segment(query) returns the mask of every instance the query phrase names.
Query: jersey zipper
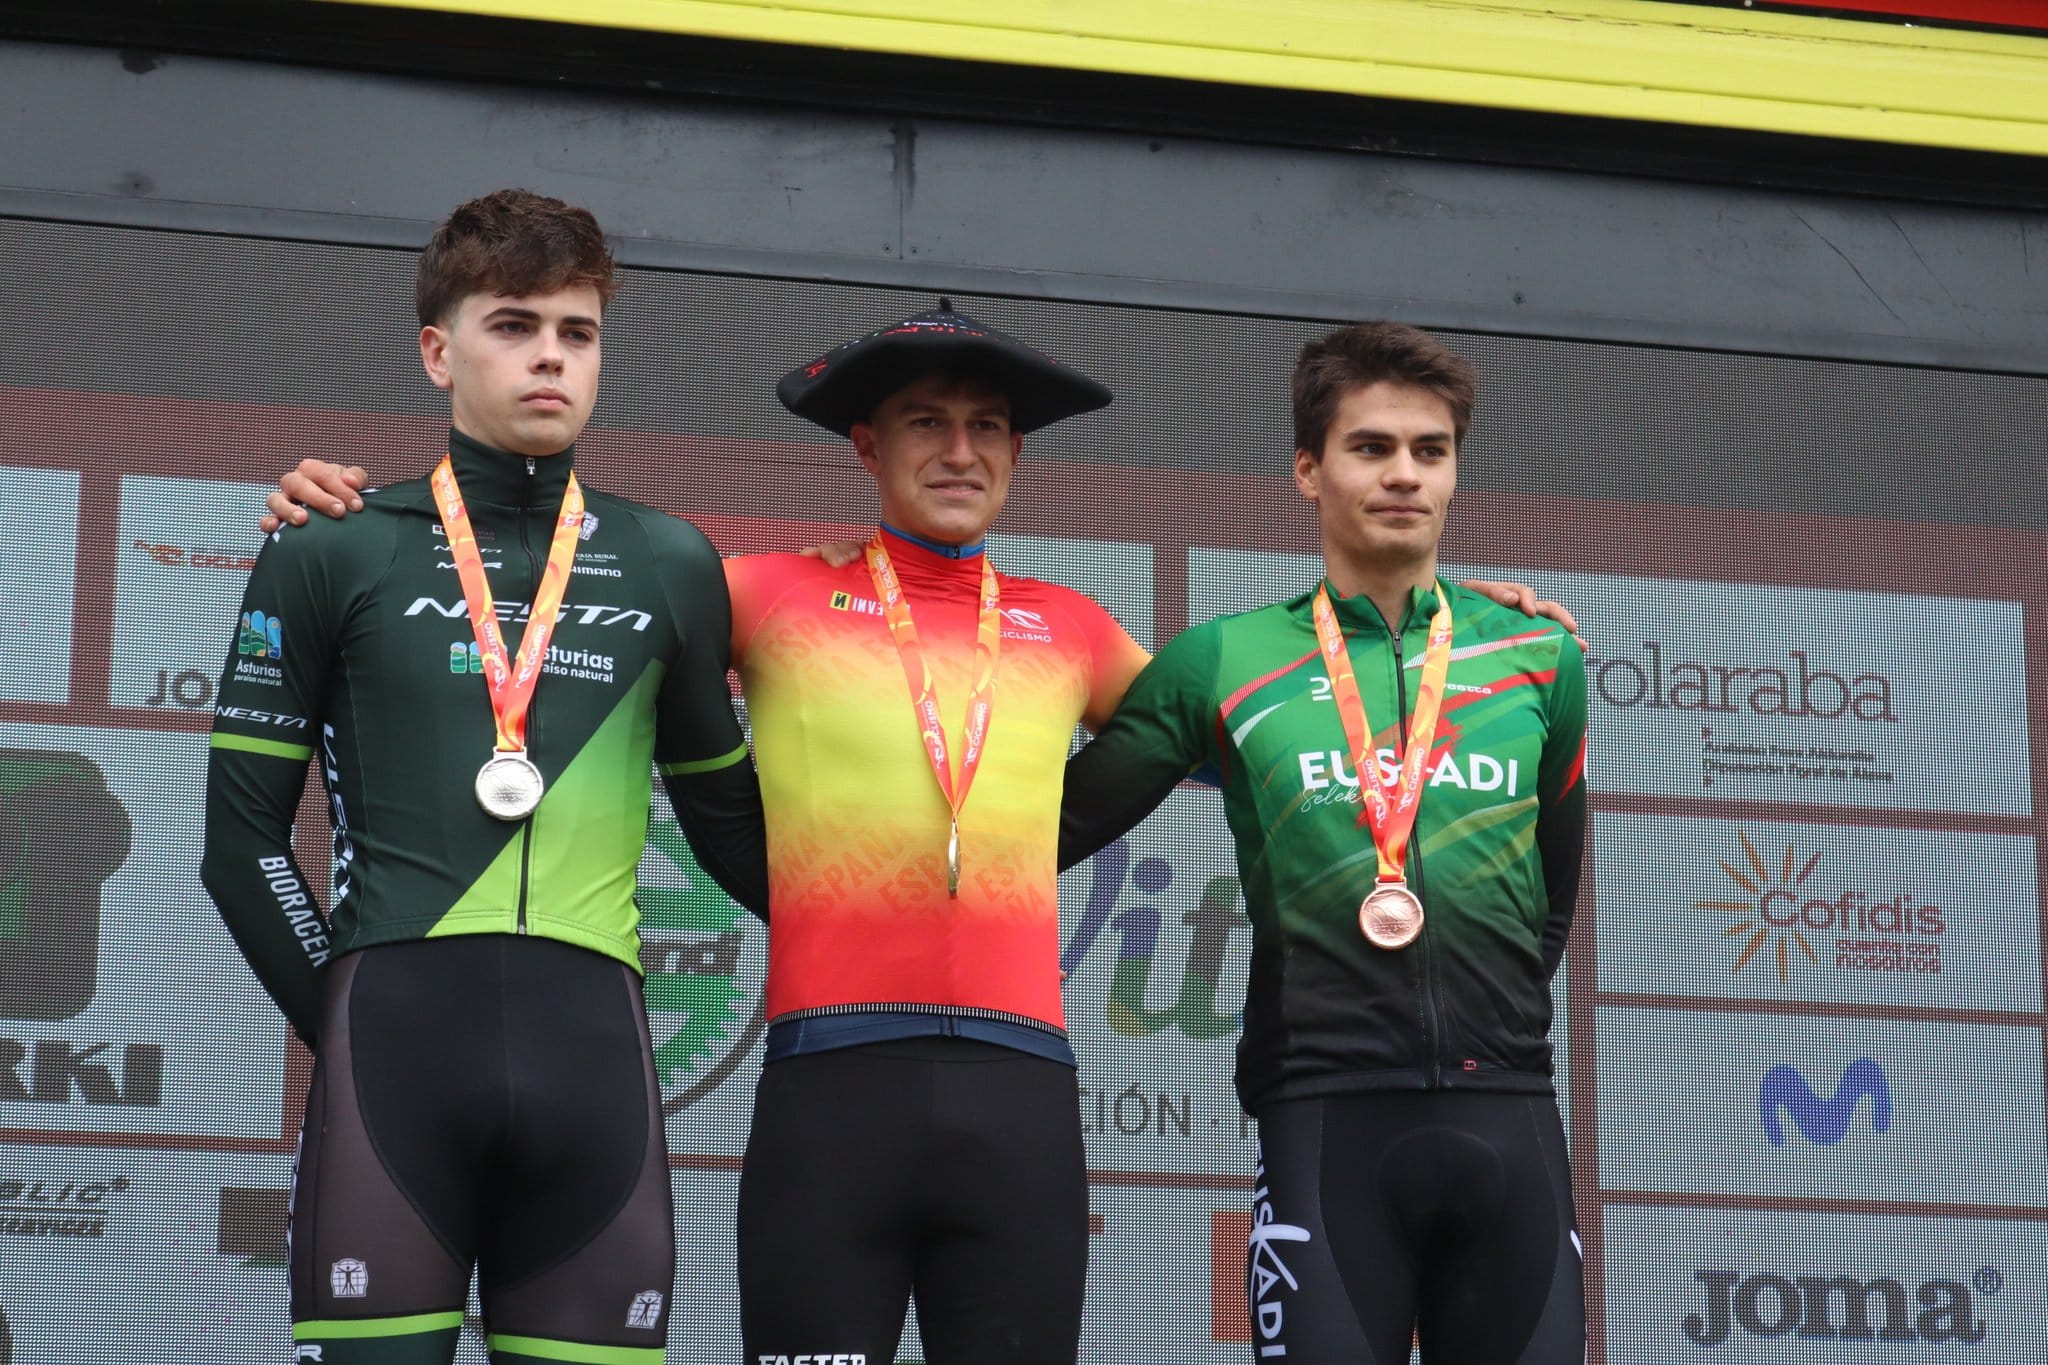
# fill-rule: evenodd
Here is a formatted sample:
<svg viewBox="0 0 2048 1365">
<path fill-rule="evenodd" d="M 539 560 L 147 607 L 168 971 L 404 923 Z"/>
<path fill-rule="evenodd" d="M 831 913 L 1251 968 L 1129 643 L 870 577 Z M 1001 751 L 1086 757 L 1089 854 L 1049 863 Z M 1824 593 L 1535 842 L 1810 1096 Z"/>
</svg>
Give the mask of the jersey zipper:
<svg viewBox="0 0 2048 1365">
<path fill-rule="evenodd" d="M 527 930 L 533 816 L 529 816 L 521 825 L 520 835 L 521 843 L 519 888 L 515 933 L 525 935 Z M 521 546 L 528 563 L 530 586 L 527 591 L 529 603 L 541 580 L 530 541 L 530 497 L 521 497 L 520 522 Z M 535 746 L 535 715 L 538 692 L 537 686 L 528 699 L 527 722 L 527 740 L 529 751 Z M 535 460 L 529 456 L 525 461 L 525 471 L 529 482 L 526 492 L 530 494 L 532 479 L 536 472 Z"/>
<path fill-rule="evenodd" d="M 1421 1015 L 1431 1088 L 1442 1087 L 1441 1046 L 1442 1014 L 1432 936 L 1426 928 L 1421 936 Z M 1409 725 L 1408 702 L 1405 689 L 1404 632 L 1412 608 L 1412 599 L 1399 628 L 1389 627 L 1397 703 L 1395 732 L 1397 765 L 1404 759 Z M 1419 804 L 1422 796 L 1419 791 L 1417 822 L 1411 834 L 1404 871 L 1418 900 L 1424 896 L 1423 872 L 1419 844 Z M 1422 782 L 1428 784 L 1426 754 Z"/>
</svg>

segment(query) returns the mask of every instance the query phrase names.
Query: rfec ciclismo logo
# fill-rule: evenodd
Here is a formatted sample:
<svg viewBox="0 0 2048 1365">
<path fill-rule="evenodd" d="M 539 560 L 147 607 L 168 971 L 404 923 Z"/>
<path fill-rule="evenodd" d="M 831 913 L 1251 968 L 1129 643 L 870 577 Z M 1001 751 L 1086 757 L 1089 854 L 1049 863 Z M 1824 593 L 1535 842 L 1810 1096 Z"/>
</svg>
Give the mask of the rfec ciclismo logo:
<svg viewBox="0 0 2048 1365">
<path fill-rule="evenodd" d="M 1779 857 L 1773 844 L 1769 857 L 1747 833 L 1738 833 L 1741 856 L 1716 863 L 1730 889 L 1719 896 L 1696 900 L 1695 910 L 1734 919 L 1718 932 L 1734 944 L 1732 972 L 1774 976 L 1786 986 L 1799 974 L 1836 970 L 1938 974 L 1942 966 L 1940 938 L 1949 928 L 1941 906 L 1924 903 L 1916 892 L 1891 885 L 1873 889 L 1846 884 L 1851 879 L 1833 874 L 1824 850 L 1806 850 L 1789 841 Z"/>
</svg>

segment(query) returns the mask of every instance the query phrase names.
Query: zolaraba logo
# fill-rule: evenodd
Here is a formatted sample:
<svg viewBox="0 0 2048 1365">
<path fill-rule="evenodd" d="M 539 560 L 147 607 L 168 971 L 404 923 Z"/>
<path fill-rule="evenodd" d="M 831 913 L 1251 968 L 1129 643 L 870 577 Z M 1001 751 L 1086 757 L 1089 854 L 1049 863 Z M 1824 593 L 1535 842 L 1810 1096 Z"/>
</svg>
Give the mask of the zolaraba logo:
<svg viewBox="0 0 2048 1365">
<path fill-rule="evenodd" d="M 1744 858 L 1741 865 L 1722 859 L 1717 867 L 1748 899 L 1701 899 L 1693 904 L 1697 910 L 1740 917 L 1721 932 L 1724 938 L 1742 941 L 1731 971 L 1739 973 L 1753 962 L 1774 963 L 1780 984 L 1789 984 L 1795 962 L 1803 969 L 1822 967 L 1830 954 L 1836 969 L 1937 974 L 1942 970 L 1939 937 L 1948 930 L 1941 906 L 1921 903 L 1913 892 L 1890 889 L 1880 892 L 1844 887 L 1816 874 L 1824 856 L 1820 850 L 1804 856 L 1794 844 L 1787 843 L 1782 860 L 1767 862 L 1747 833 L 1737 833 Z"/>
<path fill-rule="evenodd" d="M 1738 664 L 1666 657 L 1664 644 L 1655 640 L 1641 642 L 1639 653 L 1626 657 L 1587 656 L 1586 665 L 1590 694 L 1612 707 L 1802 718 L 1898 722 L 1891 680 L 1881 673 L 1865 672 L 1851 676 L 1815 663 L 1808 649 L 1788 650 L 1789 667 L 1776 664 Z"/>
</svg>

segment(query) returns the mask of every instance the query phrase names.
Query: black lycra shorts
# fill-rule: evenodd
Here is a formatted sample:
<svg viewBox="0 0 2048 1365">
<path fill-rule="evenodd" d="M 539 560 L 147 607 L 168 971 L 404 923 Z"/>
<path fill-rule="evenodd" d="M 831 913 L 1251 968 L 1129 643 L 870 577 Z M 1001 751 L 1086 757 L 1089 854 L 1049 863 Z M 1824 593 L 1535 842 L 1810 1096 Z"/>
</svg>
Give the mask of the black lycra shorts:
<svg viewBox="0 0 2048 1365">
<path fill-rule="evenodd" d="M 1248 1264 L 1248 1294 L 1255 1361 L 1277 1365 L 1405 1365 L 1416 1334 L 1428 1365 L 1582 1365 L 1585 1325 L 1581 1267 L 1563 1133 L 1553 1096 L 1503 1093 L 1384 1091 L 1273 1103 L 1260 1112 L 1260 1159 Z"/>
<path fill-rule="evenodd" d="M 532 937 L 473 935 L 374 947 L 340 958 L 328 970 L 320 1038 L 291 1205 L 290 1285 L 297 1359 L 322 1365 L 444 1365 L 455 1353 L 474 1265 L 494 1363 L 590 1361 L 597 1346 L 612 1365 L 662 1365 L 674 1268 L 673 1228 L 664 1132 L 639 979 L 622 963 L 567 944 Z"/>
</svg>

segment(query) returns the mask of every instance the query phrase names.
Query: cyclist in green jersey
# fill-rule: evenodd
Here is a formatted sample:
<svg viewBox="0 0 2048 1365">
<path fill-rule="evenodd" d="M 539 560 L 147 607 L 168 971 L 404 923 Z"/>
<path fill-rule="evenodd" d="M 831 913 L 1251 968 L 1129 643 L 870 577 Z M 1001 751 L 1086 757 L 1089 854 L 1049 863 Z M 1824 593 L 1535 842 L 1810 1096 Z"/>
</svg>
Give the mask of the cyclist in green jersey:
<svg viewBox="0 0 2048 1365">
<path fill-rule="evenodd" d="M 290 1290 L 297 1358 L 333 1365 L 425 1365 L 454 1358 L 473 1266 L 496 1363 L 599 1361 L 656 1365 L 664 1358 L 674 1253 L 666 1146 L 641 990 L 635 890 L 655 762 L 700 862 L 745 904 L 763 905 L 766 877 L 760 799 L 726 687 L 730 626 L 720 560 L 689 523 L 580 485 L 572 449 L 596 399 L 602 313 L 616 285 L 611 257 L 589 213 L 522 191 L 502 191 L 457 208 L 420 257 L 418 296 L 422 363 L 450 399 L 452 428 L 435 474 L 364 494 L 360 527 L 321 523 L 278 531 L 257 559 L 222 682 L 211 747 L 203 879 L 257 977 L 316 1056 L 291 1204 Z M 297 860 L 292 828 L 310 758 L 321 764 L 333 829 L 333 899 L 324 921 Z"/>
<path fill-rule="evenodd" d="M 1326 577 L 1311 593 L 1191 628 L 1163 649 L 1066 774 L 1061 862 L 1074 863 L 1131 827 L 1197 766 L 1218 770 L 1254 934 L 1237 1076 L 1240 1097 L 1261 1128 L 1248 1287 L 1258 1356 L 1303 1364 L 1407 1361 L 1413 1332 L 1432 1365 L 1576 1365 L 1583 1355 L 1584 1308 L 1565 1147 L 1551 1080 L 1549 979 L 1563 958 L 1586 834 L 1583 656 L 1574 637 L 1437 578 L 1437 553 L 1474 392 L 1471 368 L 1425 333 L 1383 322 L 1343 329 L 1304 348 L 1294 376 L 1297 486 L 1318 510 Z"/>
</svg>

